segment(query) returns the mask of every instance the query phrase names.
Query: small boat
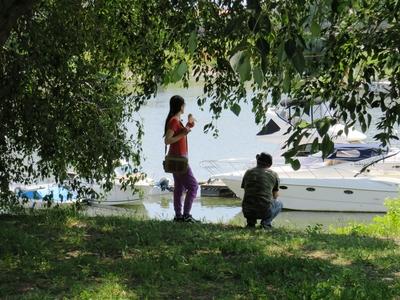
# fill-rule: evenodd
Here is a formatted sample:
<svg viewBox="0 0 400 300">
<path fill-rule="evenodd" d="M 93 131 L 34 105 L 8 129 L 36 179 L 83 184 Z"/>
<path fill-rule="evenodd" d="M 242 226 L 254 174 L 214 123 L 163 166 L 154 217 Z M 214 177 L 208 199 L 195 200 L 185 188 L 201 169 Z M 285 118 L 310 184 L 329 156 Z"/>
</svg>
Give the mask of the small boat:
<svg viewBox="0 0 400 300">
<path fill-rule="evenodd" d="M 113 188 L 109 191 L 105 191 L 99 183 L 88 183 L 84 184 L 87 188 L 91 188 L 96 193 L 98 197 L 93 197 L 88 199 L 88 203 L 93 203 L 105 205 L 121 205 L 134 203 L 142 200 L 146 197 L 154 197 L 171 193 L 174 189 L 170 186 L 168 178 L 162 178 L 158 181 L 155 180 L 133 170 L 130 164 L 124 163 L 115 170 L 115 178 Z M 133 189 L 129 184 L 124 188 L 123 182 L 133 176 L 136 181 Z"/>
<path fill-rule="evenodd" d="M 44 184 L 40 184 L 24 186 L 18 186 L 14 188 L 14 192 L 22 205 L 27 208 L 46 208 L 54 206 L 59 206 L 70 205 L 79 201 L 77 192 L 66 186 L 53 183 L 48 183 Z"/>
</svg>

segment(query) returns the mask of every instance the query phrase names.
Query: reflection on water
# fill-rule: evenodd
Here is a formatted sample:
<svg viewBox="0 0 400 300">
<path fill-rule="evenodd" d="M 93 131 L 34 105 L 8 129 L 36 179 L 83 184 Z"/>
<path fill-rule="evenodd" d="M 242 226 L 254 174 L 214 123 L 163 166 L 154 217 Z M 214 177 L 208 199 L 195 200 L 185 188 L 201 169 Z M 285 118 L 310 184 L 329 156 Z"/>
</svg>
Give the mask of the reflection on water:
<svg viewBox="0 0 400 300">
<path fill-rule="evenodd" d="M 198 198 L 194 201 L 192 208 L 191 213 L 195 218 L 205 222 L 218 223 L 227 223 L 241 213 L 241 203 L 239 199 L 228 199 Z M 171 198 L 161 197 L 163 198 L 155 198 L 144 200 L 143 205 L 147 212 L 148 217 L 152 219 L 173 219 L 175 213 L 174 212 L 173 202 Z"/>
<path fill-rule="evenodd" d="M 383 214 L 375 213 L 356 213 L 322 212 L 288 211 L 284 211 L 274 220 L 274 226 L 278 227 L 283 226 L 291 228 L 304 228 L 318 224 L 322 224 L 326 228 L 333 226 L 335 227 L 344 226 L 352 222 L 369 223 L 374 216 Z M 128 206 L 128 205 L 116 207 L 100 206 L 93 206 L 88 208 L 87 215 L 112 215 L 129 216 L 145 220 L 147 219 L 172 220 L 174 215 L 172 196 L 159 196 L 157 197 L 151 197 Z M 245 219 L 241 212 L 241 200 L 232 198 L 203 198 L 195 199 L 191 212 L 194 217 L 205 222 L 231 224 L 241 226 L 245 226 Z"/>
</svg>

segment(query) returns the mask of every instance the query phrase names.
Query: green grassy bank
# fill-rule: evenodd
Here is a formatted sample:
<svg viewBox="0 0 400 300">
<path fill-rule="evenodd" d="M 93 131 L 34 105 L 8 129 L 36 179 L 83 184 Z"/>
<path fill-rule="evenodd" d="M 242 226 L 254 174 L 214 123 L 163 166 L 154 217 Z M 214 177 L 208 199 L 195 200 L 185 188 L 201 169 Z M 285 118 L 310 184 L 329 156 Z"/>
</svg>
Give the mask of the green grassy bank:
<svg viewBox="0 0 400 300">
<path fill-rule="evenodd" d="M 272 231 L 249 230 L 235 226 L 207 224 L 183 224 L 164 221 L 144 221 L 121 217 L 98 217 L 90 218 L 70 210 L 55 210 L 22 216 L 0 216 L 0 299 L 52 299 L 56 298 L 95 299 L 400 299 L 400 244 L 396 227 L 386 227 L 386 233 L 355 227 L 322 233 L 318 227 L 300 231 L 279 228 Z"/>
</svg>

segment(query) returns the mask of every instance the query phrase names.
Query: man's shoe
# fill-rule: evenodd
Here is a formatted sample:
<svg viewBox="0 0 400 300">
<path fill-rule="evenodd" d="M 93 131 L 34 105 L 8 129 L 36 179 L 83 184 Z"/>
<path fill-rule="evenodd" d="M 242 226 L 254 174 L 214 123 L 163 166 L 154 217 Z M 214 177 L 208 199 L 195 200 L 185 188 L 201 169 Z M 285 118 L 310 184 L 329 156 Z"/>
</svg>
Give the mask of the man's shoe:
<svg viewBox="0 0 400 300">
<path fill-rule="evenodd" d="M 272 230 L 272 225 L 270 224 L 261 224 L 260 227 L 261 229 L 268 230 L 266 231 Z"/>
<path fill-rule="evenodd" d="M 184 217 L 182 216 L 175 216 L 173 220 L 173 222 L 184 222 Z"/>
<path fill-rule="evenodd" d="M 188 214 L 189 215 L 184 215 L 183 218 L 183 222 L 192 223 L 200 223 L 200 221 L 193 218 L 192 215 Z"/>
</svg>

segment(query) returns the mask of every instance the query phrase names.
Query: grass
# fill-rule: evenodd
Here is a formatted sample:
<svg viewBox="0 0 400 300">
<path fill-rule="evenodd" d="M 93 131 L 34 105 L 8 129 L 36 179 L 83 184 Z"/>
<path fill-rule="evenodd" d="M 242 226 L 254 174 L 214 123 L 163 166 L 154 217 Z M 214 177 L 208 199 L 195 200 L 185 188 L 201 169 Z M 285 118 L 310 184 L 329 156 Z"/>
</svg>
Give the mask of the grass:
<svg viewBox="0 0 400 300">
<path fill-rule="evenodd" d="M 371 224 L 359 224 L 355 223 L 343 228 L 339 228 L 334 231 L 345 234 L 354 234 L 374 236 L 390 238 L 400 238 L 400 199 L 390 199 L 385 202 L 385 206 L 388 208 L 388 212 L 383 216 L 376 216 Z"/>
<path fill-rule="evenodd" d="M 86 217 L 72 210 L 49 210 L 21 216 L 0 216 L 0 298 L 5 299 L 205 299 L 400 299 L 400 246 L 396 236 L 386 236 L 359 234 L 355 231 L 341 232 L 323 232 L 317 227 L 303 231 L 278 229 L 268 232 L 260 230 L 248 230 L 237 226 L 216 224 L 182 224 L 165 221 L 137 220 L 126 217 Z"/>
</svg>

